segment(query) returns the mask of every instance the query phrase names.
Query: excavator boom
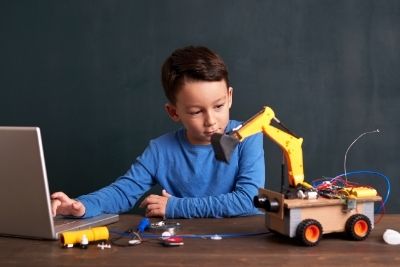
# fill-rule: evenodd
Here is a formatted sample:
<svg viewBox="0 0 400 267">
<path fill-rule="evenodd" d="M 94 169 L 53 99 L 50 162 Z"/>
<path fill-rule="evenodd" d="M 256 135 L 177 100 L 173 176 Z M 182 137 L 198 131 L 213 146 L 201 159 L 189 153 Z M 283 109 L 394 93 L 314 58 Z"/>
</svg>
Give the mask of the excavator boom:
<svg viewBox="0 0 400 267">
<path fill-rule="evenodd" d="M 279 145 L 283 151 L 287 165 L 288 173 L 289 185 L 295 187 L 298 185 L 302 185 L 304 181 L 304 174 L 302 146 L 303 139 L 295 136 L 278 128 L 271 125 L 271 121 L 274 120 L 279 124 L 280 122 L 275 117 L 274 111 L 269 107 L 263 107 L 263 109 L 258 113 L 228 134 L 216 134 L 212 136 L 211 141 L 217 159 L 222 161 L 229 162 L 231 154 L 239 142 L 250 136 L 260 132 L 269 137 L 274 142 Z"/>
</svg>

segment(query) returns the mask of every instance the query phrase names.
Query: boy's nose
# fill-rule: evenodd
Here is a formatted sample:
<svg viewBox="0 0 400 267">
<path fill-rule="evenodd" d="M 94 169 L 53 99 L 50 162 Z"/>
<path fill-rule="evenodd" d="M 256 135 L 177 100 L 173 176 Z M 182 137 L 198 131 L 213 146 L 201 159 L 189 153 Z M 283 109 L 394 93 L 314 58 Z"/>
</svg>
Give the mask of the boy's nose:
<svg viewBox="0 0 400 267">
<path fill-rule="evenodd" d="M 208 127 L 215 125 L 216 123 L 215 117 L 212 114 L 208 113 L 207 113 L 204 123 L 205 126 Z"/>
</svg>

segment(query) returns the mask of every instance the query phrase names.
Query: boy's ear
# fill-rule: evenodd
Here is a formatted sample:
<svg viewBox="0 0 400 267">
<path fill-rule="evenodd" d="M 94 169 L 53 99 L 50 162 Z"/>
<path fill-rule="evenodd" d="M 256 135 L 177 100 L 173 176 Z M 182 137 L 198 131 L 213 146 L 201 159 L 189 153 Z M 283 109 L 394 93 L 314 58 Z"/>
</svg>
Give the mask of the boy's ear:
<svg viewBox="0 0 400 267">
<path fill-rule="evenodd" d="M 233 89 L 234 88 L 230 87 L 228 89 L 228 99 L 229 103 L 227 104 L 229 104 L 229 108 L 231 108 L 233 100 Z"/>
<path fill-rule="evenodd" d="M 176 107 L 170 103 L 166 103 L 168 104 L 165 104 L 165 109 L 167 113 L 172 120 L 176 122 L 179 122 L 180 120 L 178 113 L 177 115 Z"/>
</svg>

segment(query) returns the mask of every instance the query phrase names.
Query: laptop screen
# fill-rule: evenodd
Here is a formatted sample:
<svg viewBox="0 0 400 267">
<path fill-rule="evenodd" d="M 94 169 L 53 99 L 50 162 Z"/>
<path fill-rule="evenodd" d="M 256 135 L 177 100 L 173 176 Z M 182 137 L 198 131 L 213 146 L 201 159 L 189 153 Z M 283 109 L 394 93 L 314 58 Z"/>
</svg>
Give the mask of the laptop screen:
<svg viewBox="0 0 400 267">
<path fill-rule="evenodd" d="M 0 180 L 1 184 L 0 191 L 0 212 L 2 215 L 0 222 L 0 234 L 32 237 L 43 238 L 53 238 L 54 231 L 49 198 L 49 193 L 45 163 L 40 134 L 40 129 L 36 127 L 0 127 Z"/>
<path fill-rule="evenodd" d="M 55 226 L 51 211 L 51 203 L 40 129 L 37 127 L 0 127 L 0 213 L 2 217 L 0 221 L 0 235 L 47 239 L 57 239 L 60 232 L 75 230 L 86 229 L 90 227 L 106 225 L 118 221 L 120 217 L 116 214 L 102 214 L 98 216 L 86 219 L 70 218 L 63 220 L 64 224 L 58 224 Z"/>
</svg>

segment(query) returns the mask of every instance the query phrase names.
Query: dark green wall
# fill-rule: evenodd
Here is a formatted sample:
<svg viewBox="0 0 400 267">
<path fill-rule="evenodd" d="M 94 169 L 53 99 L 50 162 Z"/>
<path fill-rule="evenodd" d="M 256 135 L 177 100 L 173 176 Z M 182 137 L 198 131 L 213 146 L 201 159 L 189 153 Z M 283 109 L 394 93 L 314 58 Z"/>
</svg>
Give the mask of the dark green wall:
<svg viewBox="0 0 400 267">
<path fill-rule="evenodd" d="M 343 172 L 344 152 L 352 141 L 363 132 L 380 128 L 381 134 L 367 135 L 354 145 L 348 155 L 347 170 L 363 169 L 380 171 L 391 178 L 392 190 L 387 212 L 399 212 L 399 141 L 400 123 L 397 117 L 400 110 L 400 1 L 335 0 L 259 1 L 200 1 L 177 0 L 116 1 L 0 1 L 0 125 L 36 125 L 41 126 L 51 190 L 62 190 L 73 196 L 91 191 L 109 183 L 125 172 L 151 139 L 176 128 L 163 111 L 165 101 L 160 82 L 160 67 L 165 58 L 176 48 L 191 44 L 208 46 L 219 53 L 228 65 L 234 93 L 233 119 L 246 120 L 264 105 L 271 105 L 282 122 L 304 139 L 305 172 L 308 181 L 322 177 L 331 177 Z M 276 190 L 279 184 L 281 155 L 279 149 L 265 138 L 268 173 L 267 186 Z M 380 177 L 360 177 L 353 180 L 372 185 L 385 194 L 385 181 Z"/>
</svg>

